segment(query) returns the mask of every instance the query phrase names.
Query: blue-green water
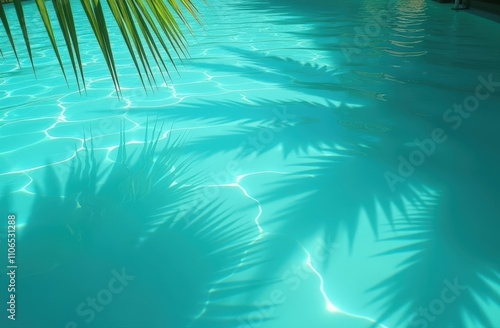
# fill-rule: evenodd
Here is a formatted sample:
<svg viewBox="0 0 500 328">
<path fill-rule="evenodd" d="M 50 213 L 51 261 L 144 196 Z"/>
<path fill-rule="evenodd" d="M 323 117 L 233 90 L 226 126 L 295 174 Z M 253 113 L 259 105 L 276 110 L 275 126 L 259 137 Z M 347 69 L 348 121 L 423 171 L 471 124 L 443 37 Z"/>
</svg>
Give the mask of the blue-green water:
<svg viewBox="0 0 500 328">
<path fill-rule="evenodd" d="M 37 78 L 33 77 L 28 58 L 22 54 L 19 68 L 3 34 L 0 38 L 5 59 L 0 60 L 0 211 L 2 218 L 1 254 L 7 270 L 7 214 L 16 214 L 16 321 L 7 319 L 9 275 L 1 278 L 2 327 L 140 327 L 245 328 L 308 327 L 319 328 L 418 327 L 451 328 L 500 327 L 500 232 L 499 185 L 500 25 L 470 12 L 454 12 L 449 5 L 426 1 L 338 1 L 228 0 L 200 4 L 204 27 L 193 25 L 195 38 L 189 37 L 190 58 L 178 63 L 179 72 L 153 92 L 143 90 L 126 51 L 116 40 L 116 54 L 122 75 L 123 99 L 118 99 L 83 13 L 76 11 L 87 77 L 87 95 L 80 95 L 70 73 L 67 87 L 32 3 L 26 2 L 26 13 L 31 27 Z M 8 16 L 14 18 L 13 6 L 5 5 Z"/>
</svg>

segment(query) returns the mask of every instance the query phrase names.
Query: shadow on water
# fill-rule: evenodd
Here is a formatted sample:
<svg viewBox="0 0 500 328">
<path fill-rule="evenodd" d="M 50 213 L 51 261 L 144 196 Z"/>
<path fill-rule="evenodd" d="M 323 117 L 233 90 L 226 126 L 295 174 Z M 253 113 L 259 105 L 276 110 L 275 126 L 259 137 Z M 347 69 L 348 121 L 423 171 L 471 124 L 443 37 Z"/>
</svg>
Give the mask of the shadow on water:
<svg viewBox="0 0 500 328">
<path fill-rule="evenodd" d="M 205 156 L 237 150 L 239 160 L 277 150 L 286 158 L 296 156 L 305 158 L 307 164 L 289 164 L 293 171 L 274 183 L 269 181 L 266 192 L 257 196 L 264 209 L 272 203 L 289 204 L 265 223 L 279 225 L 279 232 L 301 242 L 306 242 L 321 233 L 330 243 L 347 234 L 352 249 L 357 247 L 353 242 L 360 223 L 360 211 L 365 213 L 376 241 L 383 226 L 392 225 L 393 241 L 418 240 L 410 246 L 392 249 L 388 254 L 412 252 L 396 274 L 369 290 L 377 292 L 378 298 L 369 306 L 381 307 L 371 317 L 383 322 L 393 322 L 397 325 L 418 326 L 422 319 L 419 308 L 429 306 L 454 279 L 467 286 L 467 292 L 446 307 L 446 313 L 426 322 L 431 327 L 466 326 L 470 322 L 487 327 L 494 325 L 491 315 L 485 312 L 483 299 L 499 306 L 500 301 L 493 286 L 498 286 L 499 243 L 494 234 L 500 229 L 500 211 L 494 202 L 499 195 L 500 176 L 494 163 L 500 162 L 496 124 L 500 116 L 493 108 L 498 96 L 494 94 L 492 100 L 481 104 L 481 109 L 457 127 L 437 115 L 418 116 L 407 110 L 388 113 L 382 108 L 349 108 L 342 105 L 323 105 L 302 101 L 259 101 L 250 106 L 236 103 L 207 102 L 201 119 L 219 123 L 240 122 L 221 134 L 196 140 L 188 151 L 194 152 L 198 149 L 210 149 Z M 276 261 L 261 264 L 259 276 L 266 272 L 279 271 L 295 252 L 283 253 L 282 249 L 265 249 Z M 270 142 L 262 143 L 256 148 L 244 144 L 248 138 L 257 136 L 264 128 L 274 131 L 275 135 Z M 169 118 L 188 120 L 197 117 L 200 111 L 187 107 L 176 113 L 168 113 Z M 276 108 L 286 109 L 288 118 L 284 123 L 271 113 Z M 432 142 L 433 130 L 442 129 L 442 142 Z M 394 219 L 402 214 L 405 221 Z"/>
<path fill-rule="evenodd" d="M 255 234 L 254 227 L 233 213 L 222 201 L 208 204 L 198 211 L 190 211 L 187 205 L 196 197 L 194 187 L 204 181 L 189 174 L 189 169 L 197 161 L 181 159 L 183 139 L 170 137 L 165 144 L 160 138 L 162 132 L 156 125 L 150 137 L 147 127 L 142 146 L 126 145 L 125 133 L 121 132 L 115 162 L 106 162 L 94 150 L 92 142 L 84 144 L 83 155 L 78 153 L 67 165 L 65 170 L 58 170 L 48 165 L 44 170 L 43 179 L 34 181 L 34 200 L 29 212 L 29 220 L 18 230 L 17 256 L 19 284 L 16 293 L 19 305 L 17 324 L 23 327 L 186 327 L 194 321 L 197 327 L 235 327 L 235 318 L 199 316 L 208 304 L 226 312 L 230 310 L 244 313 L 251 308 L 242 304 L 226 304 L 217 292 L 236 293 L 263 285 L 265 281 L 235 280 L 230 284 L 221 279 L 255 264 L 251 259 L 243 263 Z M 17 194 L 5 189 L 0 200 L 2 215 L 15 208 Z M 253 243 L 251 252 L 258 253 L 261 245 Z"/>
<path fill-rule="evenodd" d="M 401 101 L 401 108 L 390 112 L 382 106 L 369 108 L 372 113 L 361 110 L 359 115 L 352 115 L 357 110 L 349 107 L 347 116 L 343 117 L 331 110 L 335 107 L 303 102 L 278 102 L 274 105 L 264 104 L 270 110 L 278 106 L 297 106 L 297 110 L 289 109 L 300 119 L 291 119 L 283 135 L 253 151 L 260 155 L 272 150 L 280 150 L 285 157 L 295 152 L 309 159 L 307 166 L 292 164 L 297 170 L 274 183 L 267 184 L 267 194 L 258 196 L 264 208 L 271 203 L 289 204 L 269 221 L 281 223 L 279 231 L 301 241 L 305 241 L 321 232 L 326 236 L 348 234 L 352 249 L 356 247 L 352 242 L 359 226 L 359 213 L 365 211 L 376 240 L 382 225 L 390 223 L 394 237 L 388 240 L 410 243 L 402 247 L 396 247 L 385 254 L 409 254 L 396 273 L 368 290 L 378 293 L 373 303 L 380 306 L 371 317 L 398 327 L 494 327 L 498 313 L 486 311 L 487 307 L 499 308 L 500 302 L 497 291 L 500 283 L 500 244 L 495 235 L 500 229 L 500 211 L 495 201 L 500 195 L 498 188 L 500 181 L 497 165 L 500 161 L 498 146 L 499 134 L 497 126 L 500 116 L 496 107 L 500 100 L 496 91 L 468 118 L 454 116 L 454 122 L 461 121 L 460 127 L 442 116 L 447 110 L 473 93 L 482 62 L 496 61 L 491 54 L 472 60 L 466 56 L 459 56 L 450 61 L 442 46 L 422 59 L 438 66 L 429 81 L 421 79 L 411 70 L 420 65 L 419 59 L 407 60 L 402 49 L 397 52 L 387 49 L 390 54 L 400 57 L 405 69 L 400 71 L 402 84 L 389 90 L 390 94 L 404 93 L 405 97 L 394 96 L 390 101 Z M 244 59 L 243 63 L 265 70 L 265 74 L 248 74 L 248 70 L 232 65 L 198 64 L 218 71 L 237 72 L 262 82 L 276 83 L 285 88 L 336 101 L 340 91 L 352 96 L 378 95 L 382 93 L 352 88 L 351 83 L 342 84 L 342 72 L 310 64 L 302 64 L 290 58 L 268 55 L 265 50 L 251 51 L 226 47 Z M 306 1 L 277 1 L 246 2 L 242 7 L 269 13 L 287 13 L 291 15 L 283 24 L 306 22 L 322 10 Z M 404 37 L 399 44 L 423 37 L 419 27 L 428 17 L 418 7 L 391 27 L 397 36 Z M 219 151 L 238 149 L 242 144 L 238 136 L 255 135 L 274 120 L 269 118 L 258 123 L 260 127 L 235 127 L 230 135 L 230 140 L 218 144 Z M 406 55 L 422 55 L 424 48 L 444 44 L 456 47 L 460 32 L 453 30 L 440 39 L 431 35 Z M 458 63 L 466 69 L 474 68 L 467 83 L 456 88 L 445 71 Z M 330 128 L 325 131 L 314 123 L 310 129 L 300 123 L 305 115 L 315 116 L 322 112 L 320 121 Z M 445 141 L 432 142 L 433 130 L 441 128 Z M 452 302 L 441 300 L 445 287 L 455 293 Z M 339 126 L 356 131 L 358 135 L 339 134 Z M 322 2 L 328 14 L 334 11 L 332 2 Z M 444 101 L 428 98 L 426 92 L 443 96 Z M 199 141 L 207 146 L 214 143 L 217 137 Z M 321 35 L 319 25 L 311 27 L 315 36 Z M 499 81 L 498 70 L 493 69 L 493 81 Z M 319 156 L 308 152 L 312 149 L 324 152 Z M 430 309 L 429 316 L 420 311 L 420 307 Z M 446 21 L 437 27 L 447 30 Z M 406 218 L 402 221 L 394 218 L 401 214 Z M 406 29 L 418 32 L 414 36 L 408 33 Z M 383 101 L 385 97 L 367 97 Z M 442 93 L 436 93 L 436 82 Z M 439 80 L 446 76 L 446 85 Z M 425 86 L 419 90 L 416 82 Z M 321 76 L 319 80 L 310 77 Z"/>
<path fill-rule="evenodd" d="M 192 64 L 195 66 L 219 72 L 225 72 L 238 73 L 239 76 L 248 78 L 265 83 L 275 84 L 287 89 L 300 92 L 301 94 L 325 97 L 327 99 L 331 98 L 333 94 L 341 93 L 348 96 L 356 98 L 363 97 L 369 99 L 380 99 L 384 96 L 371 90 L 369 84 L 360 84 L 356 87 L 351 86 L 350 80 L 358 76 L 359 73 L 355 72 L 353 76 L 347 76 L 345 70 L 335 69 L 326 65 L 322 65 L 312 62 L 302 62 L 289 57 L 268 55 L 264 50 L 255 50 L 251 51 L 233 47 L 220 47 L 227 51 L 240 57 L 245 63 L 245 65 L 239 65 L 204 63 L 200 62 Z"/>
<path fill-rule="evenodd" d="M 203 112 L 193 107 L 184 107 L 176 113 L 167 114 L 169 119 L 190 120 L 200 118 L 205 125 L 216 124 L 227 124 L 227 127 L 221 127 L 219 133 L 194 139 L 186 147 L 186 151 L 207 156 L 236 150 L 236 160 L 241 161 L 248 161 L 252 158 L 260 156 L 279 148 L 281 153 L 285 159 L 295 154 L 306 154 L 312 149 L 320 150 L 326 144 L 343 144 L 349 140 L 355 140 L 362 141 L 362 137 L 353 133 L 348 129 L 344 129 L 338 122 L 347 124 L 348 120 L 342 121 L 343 115 L 336 114 L 341 111 L 348 112 L 348 107 L 332 106 L 299 100 L 293 101 L 279 101 L 255 100 L 250 104 L 244 104 L 237 102 L 205 102 Z M 160 111 L 158 115 L 163 116 Z"/>
<path fill-rule="evenodd" d="M 389 251 L 382 255 L 407 254 L 407 258 L 399 264 L 398 271 L 371 289 L 377 295 L 372 301 L 380 306 L 379 320 L 385 320 L 396 313 L 400 313 L 395 321 L 397 326 L 412 327 L 495 327 L 494 320 L 484 306 L 496 308 L 500 303 L 500 299 L 497 289 L 500 282 L 499 269 L 500 258 L 498 254 L 499 244 L 494 232 L 500 228 L 497 205 L 491 195 L 482 195 L 480 206 L 462 206 L 458 204 L 470 204 L 471 200 L 478 197 L 477 190 L 468 190 L 452 189 L 435 196 L 430 196 L 425 203 L 425 207 L 418 208 L 410 221 L 399 225 L 397 230 L 398 236 L 388 240 L 404 244 Z"/>
<path fill-rule="evenodd" d="M 25 284 L 19 290 L 27 316 L 22 316 L 23 324 L 34 327 L 51 326 L 55 322 L 62 327 L 69 320 L 83 325 L 95 313 L 88 325 L 98 327 L 111 323 L 120 326 L 184 327 L 204 309 L 210 290 L 221 288 L 220 294 L 212 295 L 213 307 L 192 326 L 199 327 L 236 327 L 231 314 L 255 310 L 251 302 L 230 306 L 223 298 L 265 284 L 259 278 L 269 271 L 279 271 L 300 249 L 273 248 L 251 243 L 255 228 L 241 223 L 237 215 L 218 203 L 195 213 L 185 212 L 179 220 L 178 209 L 196 197 L 191 187 L 207 181 L 193 177 L 188 172 L 196 160 L 182 161 L 179 151 L 206 157 L 235 151 L 238 161 L 276 151 L 290 162 L 290 172 L 277 181 L 269 181 L 262 195 L 254 195 L 265 210 L 273 203 L 281 203 L 280 211 L 262 223 L 279 225 L 279 232 L 295 241 L 305 242 L 321 233 L 331 243 L 347 234 L 350 249 L 356 249 L 355 237 L 361 224 L 360 213 L 365 212 L 375 243 L 399 241 L 402 245 L 385 252 L 385 256 L 409 254 L 396 273 L 366 290 L 378 296 L 366 306 L 378 309 L 370 316 L 382 322 L 394 322 L 393 326 L 466 327 L 470 323 L 493 328 L 494 321 L 484 309 L 484 302 L 500 306 L 500 299 L 492 286 L 499 284 L 499 242 L 496 234 L 500 229 L 500 211 L 497 205 L 500 181 L 497 165 L 500 161 L 498 149 L 500 115 L 496 109 L 499 99 L 496 93 L 456 130 L 441 118 L 446 109 L 432 103 L 422 109 L 421 101 L 413 108 L 408 99 L 419 100 L 424 91 L 411 88 L 412 84 L 392 88 L 392 93 L 405 92 L 400 108 L 385 106 L 387 75 L 347 74 L 338 69 L 237 48 L 224 48 L 265 74 L 254 74 L 236 65 L 194 63 L 201 67 L 242 74 L 249 78 L 322 99 L 322 103 L 293 99 L 279 101 L 257 100 L 250 104 L 208 101 L 198 105 L 158 114 L 163 119 L 227 125 L 219 134 L 197 138 L 182 147 L 176 141 L 161 149 L 159 138 L 147 139 L 135 155 L 128 155 L 123 133 L 115 164 L 99 166 L 91 145 L 86 145 L 84 155 L 73 159 L 68 173 L 61 178 L 49 165 L 45 170 L 45 180 L 37 182 L 30 220 L 20 231 L 19 260 L 24 266 L 18 270 Z M 322 7 L 310 6 L 310 1 L 246 1 L 245 6 L 274 13 L 289 12 L 296 23 L 320 13 L 326 23 L 334 11 L 333 2 L 320 2 Z M 122 269 L 134 277 L 103 311 L 86 312 L 81 316 L 74 310 L 89 297 L 95 297 Z M 250 260 L 247 265 L 258 269 L 257 279 L 222 283 L 220 279 L 235 270 L 248 251 L 274 259 L 266 263 Z M 317 24 L 308 33 L 326 35 L 318 49 L 328 51 L 335 42 L 325 37 L 334 33 Z M 422 146 L 422 141 L 430 139 L 435 128 L 442 128 L 448 138 L 440 144 Z M 453 302 L 441 300 L 443 290 L 456 282 L 467 289 L 458 287 Z M 0 205 L 2 211 L 11 208 L 15 195 L 5 190 Z M 273 135 L 255 147 L 250 144 L 263 130 Z M 391 228 L 391 237 L 378 238 L 388 224 Z M 431 309 L 432 320 L 420 311 L 420 307 Z M 422 154 L 418 165 L 410 163 L 417 152 Z M 416 115 L 416 111 L 426 111 L 425 115 Z M 351 106 L 347 100 L 360 102 Z"/>
<path fill-rule="evenodd" d="M 365 212 L 376 238 L 381 226 L 389 222 L 393 228 L 394 241 L 413 240 L 413 245 L 394 249 L 388 253 L 408 252 L 408 260 L 402 263 L 398 272 L 378 285 L 376 302 L 381 304 L 382 314 L 375 312 L 371 317 L 387 323 L 389 318 L 397 321 L 391 326 L 420 326 L 423 315 L 413 315 L 422 307 L 436 306 L 432 310 L 441 315 L 425 319 L 429 327 L 463 327 L 470 326 L 493 327 L 496 313 L 486 313 L 485 306 L 499 307 L 500 300 L 496 291 L 499 284 L 500 244 L 496 235 L 500 228 L 500 211 L 496 202 L 500 194 L 498 187 L 500 176 L 495 163 L 499 163 L 497 122 L 500 117 L 492 108 L 494 102 L 486 104 L 457 131 L 432 117 L 421 125 L 415 120 L 416 130 L 421 129 L 420 145 L 415 144 L 413 131 L 378 134 L 378 141 L 356 145 L 343 144 L 342 151 L 337 147 L 325 148 L 323 155 L 311 158 L 306 167 L 276 182 L 273 187 L 268 186 L 268 195 L 260 198 L 263 205 L 283 200 L 290 205 L 271 219 L 281 223 L 280 231 L 304 241 L 322 232 L 326 237 L 348 235 L 353 249 L 357 247 L 352 242 L 359 225 L 360 211 Z M 447 279 L 453 284 L 456 279 L 468 287 L 468 292 L 446 307 L 445 315 L 434 301 L 447 286 L 442 282 Z M 448 138 L 442 143 L 430 145 L 429 120 L 434 126 L 442 128 Z M 406 216 L 406 221 L 394 220 L 396 213 Z M 428 155 L 424 154 L 421 147 L 425 143 Z M 416 214 L 408 209 L 419 208 Z M 403 166 L 406 174 L 400 173 Z M 408 317 L 415 319 L 408 323 Z M 431 198 L 436 192 L 439 196 Z"/>
<path fill-rule="evenodd" d="M 494 233 L 500 230 L 500 211 L 494 202 L 499 196 L 500 175 L 495 164 L 500 162 L 497 123 L 500 117 L 494 106 L 499 100 L 496 93 L 489 100 L 480 104 L 480 109 L 465 119 L 454 116 L 453 122 L 442 117 L 448 109 L 430 103 L 424 116 L 410 108 L 389 112 L 382 107 L 356 109 L 298 101 L 262 102 L 249 106 L 211 103 L 206 105 L 227 112 L 236 109 L 242 124 L 223 136 L 210 137 L 196 141 L 201 149 L 215 144 L 218 152 L 241 149 L 239 156 L 245 157 L 248 150 L 258 155 L 277 149 L 286 157 L 295 154 L 307 157 L 308 167 L 294 166 L 299 169 L 273 185 L 268 183 L 268 194 L 258 197 L 264 207 L 274 202 L 291 204 L 268 221 L 280 223 L 279 231 L 301 241 L 305 241 L 321 232 L 326 236 L 348 235 L 351 245 L 359 225 L 359 215 L 362 210 L 366 213 L 376 240 L 380 229 L 388 221 L 393 226 L 394 240 L 419 240 L 407 247 L 397 248 L 388 253 L 412 252 L 396 274 L 369 290 L 377 291 L 381 311 L 371 316 L 383 322 L 395 322 L 396 326 L 464 327 L 470 324 L 493 328 L 495 314 L 486 312 L 486 304 L 500 305 L 496 289 L 499 284 L 499 243 Z M 260 148 L 245 147 L 244 140 L 276 122 L 269 111 L 280 106 L 287 109 L 291 117 L 271 142 L 261 143 Z M 448 284 L 467 285 L 467 291 L 441 311 L 439 302 L 435 300 Z M 272 73 L 270 77 L 284 83 L 286 74 L 282 68 L 294 62 L 286 59 L 262 59 L 258 63 Z M 321 83 L 298 89 L 305 93 L 321 95 L 330 90 Z M 418 311 L 430 305 L 441 315 L 427 317 Z M 441 129 L 442 141 L 432 141 L 434 129 Z M 400 214 L 407 218 L 404 222 L 392 219 Z M 261 109 L 268 109 L 267 119 L 260 116 Z M 312 155 L 311 149 L 324 152 L 322 156 Z M 180 115 L 186 119 L 190 115 L 188 110 Z M 421 209 L 409 214 L 408 207 Z M 256 121 L 247 118 L 258 112 Z M 237 51 L 247 59 L 252 55 Z M 277 266 L 273 263 L 261 272 Z M 234 67 L 218 68 L 233 71 Z M 288 82 L 287 87 L 294 88 L 294 84 Z M 498 81 L 498 75 L 493 75 L 493 80 Z M 459 102 L 463 96 L 453 98 Z M 225 117 L 216 115 L 223 122 Z"/>
<path fill-rule="evenodd" d="M 232 327 L 234 323 L 228 313 L 251 311 L 253 298 L 236 306 L 225 303 L 223 295 L 242 293 L 266 282 L 259 279 L 272 270 L 278 272 L 299 249 L 272 248 L 250 243 L 256 226 L 246 226 L 220 203 L 178 219 L 178 209 L 196 197 L 191 186 L 207 181 L 188 174 L 197 159 L 181 160 L 180 152 L 196 153 L 196 149 L 215 147 L 215 153 L 239 150 L 240 159 L 278 149 L 284 157 L 304 157 L 308 161 L 289 165 L 294 170 L 276 182 L 270 181 L 262 195 L 256 196 L 265 210 L 272 203 L 290 204 L 264 224 L 278 224 L 280 233 L 300 242 L 322 233 L 330 243 L 347 234 L 351 248 L 360 223 L 359 212 L 365 212 L 375 240 L 387 223 L 391 224 L 395 240 L 409 244 L 389 250 L 385 255 L 410 253 L 396 273 L 368 290 L 377 294 L 376 301 L 368 305 L 382 310 L 371 317 L 407 325 L 426 318 L 414 313 L 432 303 L 449 284 L 457 280 L 468 288 L 452 303 L 446 303 L 446 311 L 427 323 L 430 327 L 465 326 L 468 319 L 492 327 L 492 320 L 483 310 L 481 299 L 499 305 L 500 301 L 491 285 L 498 284 L 498 251 L 499 210 L 496 204 L 500 177 L 495 166 L 500 156 L 496 150 L 498 114 L 486 104 L 457 131 L 451 129 L 434 117 L 414 120 L 412 129 L 382 128 L 376 124 L 352 123 L 370 115 L 340 106 L 322 106 L 307 102 L 276 102 L 260 101 L 252 107 L 231 103 L 206 103 L 207 114 L 200 119 L 218 122 L 243 122 L 234 132 L 196 141 L 192 147 L 173 140 L 162 149 L 157 131 L 149 141 L 147 132 L 142 148 L 125 147 L 125 133 L 116 152 L 116 161 L 108 168 L 89 145 L 85 145 L 84 155 L 73 158 L 67 174 L 62 178 L 48 165 L 43 180 L 37 183 L 30 219 L 20 232 L 19 263 L 25 263 L 19 273 L 24 285 L 19 287 L 19 295 L 29 295 L 22 304 L 34 315 L 23 318 L 25 326 L 42 327 L 39 320 L 52 312 L 54 320 L 82 322 L 89 318 L 89 326 L 99 327 L 110 322 L 123 327 L 134 327 L 144 323 L 144 318 L 152 318 L 149 327 L 161 326 L 166 323 L 176 327 L 186 326 L 203 308 L 210 290 L 223 286 L 220 296 L 211 296 L 210 314 L 196 321 L 195 327 Z M 420 130 L 419 141 L 429 137 L 434 125 L 446 131 L 448 139 L 436 147 L 410 175 L 391 181 L 386 173 L 400 174 L 401 156 L 408 159 L 420 146 L 413 144 L 416 130 Z M 103 289 L 122 269 L 134 278 L 104 311 L 75 312 L 78 306 Z M 222 283 L 220 279 L 234 271 L 249 250 L 274 259 L 266 263 L 257 256 L 245 265 L 256 268 L 255 280 Z M 273 124 L 282 128 L 273 141 L 252 150 L 241 146 L 241 140 Z M 191 107 L 177 113 L 170 112 L 163 118 L 188 120 L 198 116 Z M 269 112 L 283 105 L 293 117 L 281 123 Z M 1 210 L 12 208 L 13 195 L 5 190 Z M 406 218 L 402 221 L 394 218 L 401 214 Z"/>
</svg>

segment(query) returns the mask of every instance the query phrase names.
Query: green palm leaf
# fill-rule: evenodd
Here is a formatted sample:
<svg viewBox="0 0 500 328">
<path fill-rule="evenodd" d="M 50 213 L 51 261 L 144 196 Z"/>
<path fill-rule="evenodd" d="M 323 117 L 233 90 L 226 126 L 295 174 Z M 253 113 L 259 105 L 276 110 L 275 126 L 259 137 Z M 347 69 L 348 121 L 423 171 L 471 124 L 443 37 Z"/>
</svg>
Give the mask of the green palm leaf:
<svg viewBox="0 0 500 328">
<path fill-rule="evenodd" d="M 83 86 L 85 89 L 85 82 L 82 63 L 74 21 L 73 16 L 71 5 L 69 0 L 63 1 L 59 1 L 53 0 L 53 4 L 55 8 L 57 8 L 56 12 L 60 28 L 63 34 L 64 38 L 75 75 L 79 90 L 81 90 L 80 83 L 78 76 L 78 72 L 79 72 L 82 79 Z M 75 59 L 78 64 L 78 71 L 76 65 Z M 61 63 L 60 64 L 62 69 L 64 69 Z"/>
<path fill-rule="evenodd" d="M 151 87 L 157 85 L 152 58 L 164 81 L 164 72 L 170 75 L 165 61 L 170 62 L 176 68 L 172 54 L 172 49 L 180 59 L 187 56 L 187 46 L 185 37 L 178 20 L 193 34 L 187 18 L 192 17 L 200 24 L 199 11 L 191 0 L 79 0 L 89 22 L 103 56 L 118 95 L 120 95 L 120 82 L 109 34 L 106 12 L 110 12 L 117 25 L 140 78 L 143 86 L 147 91 L 147 84 Z M 58 27 L 62 33 L 79 90 L 85 89 L 85 78 L 79 44 L 77 27 L 74 22 L 73 11 L 69 0 L 52 0 L 53 10 L 57 18 Z M 64 76 L 67 81 L 65 68 L 55 36 L 55 28 L 51 22 L 49 9 L 44 0 L 36 0 L 37 8 L 45 27 L 49 39 Z M 29 26 L 25 20 L 22 0 L 13 0 L 18 22 L 23 35 L 23 40 L 34 71 L 35 65 L 29 37 L 30 33 Z M 7 4 L 2 1 L 0 5 L 0 19 L 15 55 L 18 59 L 18 54 L 15 45 L 11 26 L 4 8 Z"/>
<path fill-rule="evenodd" d="M 13 39 L 11 31 L 9 25 L 3 5 L 0 5 L 0 18 L 4 27 L 6 31 L 6 33 L 9 39 L 9 41 L 12 47 L 17 60 L 19 61 L 15 45 Z M 3 52 L 2 55 L 3 57 Z"/>
<path fill-rule="evenodd" d="M 65 79 L 67 82 L 66 74 L 64 68 L 59 51 L 57 45 L 54 33 L 47 8 L 45 4 L 45 0 L 36 0 L 36 3 L 41 16 L 52 46 L 54 50 L 58 61 L 63 73 Z"/>
<path fill-rule="evenodd" d="M 21 0 L 14 0 L 14 4 L 15 6 L 16 12 L 22 32 L 26 47 L 29 55 L 33 70 L 36 77 L 36 72 L 34 68 L 33 58 L 27 28 L 25 20 L 23 8 L 21 2 Z M 12 37 L 11 35 L 10 38 Z"/>
</svg>

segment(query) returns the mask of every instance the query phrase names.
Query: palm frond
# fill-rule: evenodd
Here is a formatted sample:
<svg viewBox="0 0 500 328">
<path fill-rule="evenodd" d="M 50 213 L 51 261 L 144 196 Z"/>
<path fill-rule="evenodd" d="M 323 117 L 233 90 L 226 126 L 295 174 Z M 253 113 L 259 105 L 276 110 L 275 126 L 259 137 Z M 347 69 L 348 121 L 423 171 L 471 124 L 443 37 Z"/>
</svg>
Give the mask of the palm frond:
<svg viewBox="0 0 500 328">
<path fill-rule="evenodd" d="M 58 9 L 55 10 L 61 31 L 63 35 L 76 79 L 79 90 L 81 90 L 80 84 L 80 80 L 78 77 L 78 72 L 82 80 L 83 87 L 85 88 L 85 79 L 83 71 L 83 67 L 75 24 L 73 17 L 73 13 L 70 1 L 53 1 L 53 5 Z M 54 41 L 53 47 L 57 54 L 57 45 Z M 64 68 L 62 63 L 59 64 L 64 73 Z M 76 63 L 79 65 L 77 70 Z M 53 33 L 53 31 L 48 31 L 49 33 Z"/>
<path fill-rule="evenodd" d="M 19 65 L 19 60 L 17 52 L 13 39 L 12 34 L 4 8 L 2 4 L 0 4 L 0 18 L 5 29 L 8 38 L 17 60 Z"/>
<path fill-rule="evenodd" d="M 145 89 L 158 84 L 150 57 L 151 55 L 163 79 L 165 71 L 169 75 L 164 54 L 175 67 L 174 58 L 171 53 L 172 48 L 179 58 L 187 56 L 187 46 L 183 31 L 178 20 L 192 32 L 189 22 L 189 17 L 194 18 L 200 24 L 199 11 L 191 0 L 169 0 L 168 4 L 162 0 L 128 0 L 124 1 L 112 0 L 81 0 L 80 3 L 89 22 L 107 66 L 117 93 L 120 94 L 120 82 L 111 40 L 108 30 L 110 26 L 106 18 L 106 13 L 111 12 Z M 57 16 L 58 27 L 62 33 L 68 51 L 71 64 L 79 90 L 86 87 L 83 66 L 83 61 L 78 38 L 78 32 L 70 0 L 52 0 L 53 9 L 49 10 L 44 0 L 36 0 L 37 9 L 41 17 L 50 42 L 66 80 L 65 65 L 60 53 L 55 34 L 57 30 L 51 23 L 51 11 Z M 24 43 L 34 71 L 35 71 L 34 57 L 31 49 L 29 25 L 25 19 L 22 0 L 13 0 L 19 26 L 22 31 Z M 0 18 L 16 57 L 18 57 L 11 26 L 4 8 L 8 4 L 0 4 Z"/>
</svg>

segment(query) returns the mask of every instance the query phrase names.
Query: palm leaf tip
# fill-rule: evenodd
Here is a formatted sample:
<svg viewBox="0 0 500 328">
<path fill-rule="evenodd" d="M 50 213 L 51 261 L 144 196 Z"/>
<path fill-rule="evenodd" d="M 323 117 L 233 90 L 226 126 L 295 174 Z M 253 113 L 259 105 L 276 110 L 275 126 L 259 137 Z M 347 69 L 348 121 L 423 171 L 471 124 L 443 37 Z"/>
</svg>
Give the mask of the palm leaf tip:
<svg viewBox="0 0 500 328">
<path fill-rule="evenodd" d="M 109 33 L 110 25 L 106 19 L 108 11 L 112 13 L 112 17 L 116 23 L 144 88 L 157 86 L 153 60 L 159 73 L 164 81 L 164 72 L 169 73 L 165 62 L 169 62 L 176 68 L 175 61 L 171 53 L 172 48 L 180 59 L 187 56 L 187 46 L 183 31 L 178 21 L 187 27 L 190 33 L 193 34 L 187 17 L 191 17 L 201 24 L 199 11 L 192 1 L 186 0 L 177 1 L 173 0 L 166 1 L 154 0 L 106 0 L 107 6 L 100 0 L 80 0 L 80 4 L 90 25 L 106 64 L 118 96 L 121 96 L 121 85 L 111 38 Z M 52 0 L 53 5 L 51 9 L 47 8 L 45 0 L 36 0 L 37 8 L 54 52 L 65 79 L 66 79 L 65 65 L 56 40 L 56 33 L 58 29 L 62 32 L 71 63 L 71 68 L 74 73 L 79 90 L 86 88 L 82 54 L 80 48 L 74 14 L 69 0 Z M 34 58 L 30 41 L 30 36 L 35 32 L 29 29 L 29 21 L 26 21 L 22 0 L 13 0 L 18 22 L 23 35 L 23 40 L 36 78 Z M 0 19 L 15 55 L 19 63 L 18 55 L 10 25 L 3 4 L 0 8 Z M 50 16 L 53 11 L 57 17 L 57 28 L 53 26 Z"/>
</svg>

